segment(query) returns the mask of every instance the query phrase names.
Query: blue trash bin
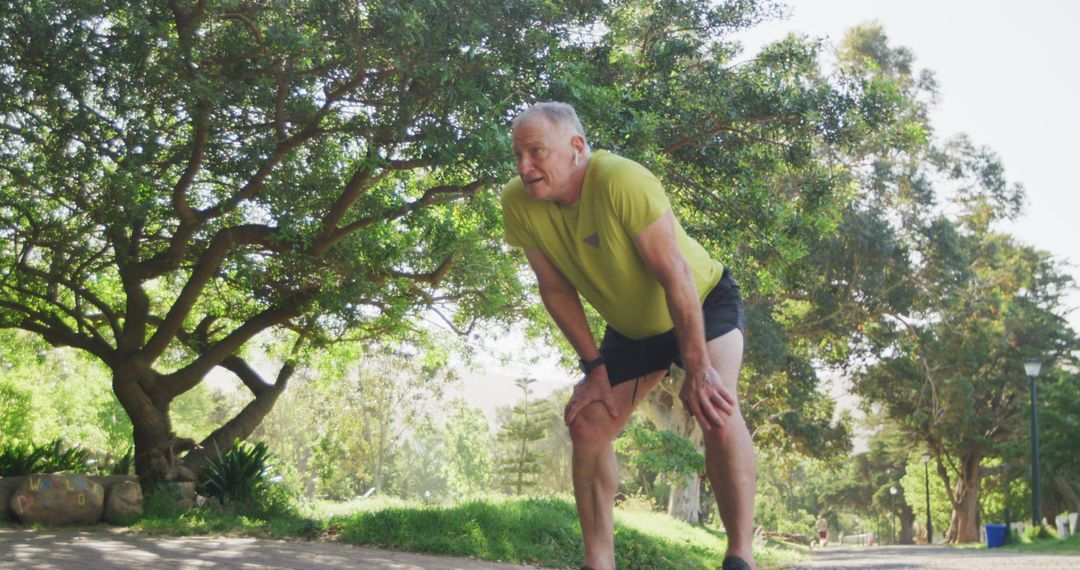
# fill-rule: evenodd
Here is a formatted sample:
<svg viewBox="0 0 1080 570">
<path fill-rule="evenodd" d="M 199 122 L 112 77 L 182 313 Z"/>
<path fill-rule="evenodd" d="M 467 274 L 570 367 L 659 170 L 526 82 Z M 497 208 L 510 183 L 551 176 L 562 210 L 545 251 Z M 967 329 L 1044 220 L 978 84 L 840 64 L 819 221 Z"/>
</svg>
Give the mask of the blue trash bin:
<svg viewBox="0 0 1080 570">
<path fill-rule="evenodd" d="M 1006 530 L 1006 525 L 1002 524 L 985 524 L 987 548 L 992 548 L 999 547 L 1005 544 Z"/>
</svg>

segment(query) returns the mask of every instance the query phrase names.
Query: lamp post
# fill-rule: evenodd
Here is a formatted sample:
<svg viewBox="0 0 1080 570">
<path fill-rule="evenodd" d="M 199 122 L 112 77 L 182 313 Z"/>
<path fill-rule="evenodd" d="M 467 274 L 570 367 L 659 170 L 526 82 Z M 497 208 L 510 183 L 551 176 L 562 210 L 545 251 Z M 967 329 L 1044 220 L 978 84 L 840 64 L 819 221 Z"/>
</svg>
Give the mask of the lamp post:
<svg viewBox="0 0 1080 570">
<path fill-rule="evenodd" d="M 924 479 L 927 517 L 926 521 L 927 535 L 927 544 L 931 546 L 933 538 L 933 531 L 931 513 L 931 509 L 928 479 L 928 465 L 930 460 L 930 456 L 927 452 L 922 455 L 922 461 L 924 465 Z"/>
<path fill-rule="evenodd" d="M 892 514 L 895 516 L 891 519 L 892 533 L 892 543 L 895 545 L 898 541 L 896 536 L 897 532 L 898 521 L 895 509 L 895 498 L 898 493 L 898 489 L 894 486 L 890 487 L 891 503 Z"/>
<path fill-rule="evenodd" d="M 1031 449 L 1032 509 L 1033 525 L 1039 526 L 1042 520 L 1039 499 L 1039 479 L 1037 414 L 1036 410 L 1037 394 L 1036 381 L 1041 368 L 1041 363 L 1038 358 L 1033 357 L 1027 359 L 1024 365 L 1026 373 L 1030 380 L 1031 412 Z"/>
</svg>

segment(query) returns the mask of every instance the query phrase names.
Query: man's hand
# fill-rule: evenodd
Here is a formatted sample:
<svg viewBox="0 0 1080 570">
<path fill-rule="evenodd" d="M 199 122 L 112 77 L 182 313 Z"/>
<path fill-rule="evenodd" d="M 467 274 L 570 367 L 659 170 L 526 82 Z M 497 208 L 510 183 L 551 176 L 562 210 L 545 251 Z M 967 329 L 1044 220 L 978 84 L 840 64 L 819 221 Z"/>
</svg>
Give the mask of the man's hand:
<svg viewBox="0 0 1080 570">
<path fill-rule="evenodd" d="M 612 390 L 607 375 L 606 368 L 602 366 L 591 372 L 575 385 L 573 393 L 564 410 L 564 419 L 566 426 L 570 425 L 581 410 L 591 403 L 597 401 L 601 402 L 613 418 L 618 417 Z"/>
<path fill-rule="evenodd" d="M 687 410 L 694 415 L 703 428 L 721 428 L 725 423 L 725 418 L 732 415 L 734 411 L 735 397 L 722 385 L 718 371 L 713 367 L 708 365 L 703 371 L 692 374 L 688 372 L 680 392 L 680 399 Z"/>
</svg>

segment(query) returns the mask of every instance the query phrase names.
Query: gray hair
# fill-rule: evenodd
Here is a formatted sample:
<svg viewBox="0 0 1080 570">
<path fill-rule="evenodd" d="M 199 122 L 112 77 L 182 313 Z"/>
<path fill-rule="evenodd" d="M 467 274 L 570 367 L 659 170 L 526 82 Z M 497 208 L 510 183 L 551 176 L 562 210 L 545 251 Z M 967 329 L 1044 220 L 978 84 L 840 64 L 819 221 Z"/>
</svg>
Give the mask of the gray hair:
<svg viewBox="0 0 1080 570">
<path fill-rule="evenodd" d="M 561 102 L 541 102 L 530 106 L 515 117 L 511 123 L 511 128 L 515 129 L 522 123 L 539 114 L 547 118 L 557 126 L 568 129 L 574 134 L 585 137 L 585 132 L 581 122 L 575 110 L 571 105 Z"/>
</svg>

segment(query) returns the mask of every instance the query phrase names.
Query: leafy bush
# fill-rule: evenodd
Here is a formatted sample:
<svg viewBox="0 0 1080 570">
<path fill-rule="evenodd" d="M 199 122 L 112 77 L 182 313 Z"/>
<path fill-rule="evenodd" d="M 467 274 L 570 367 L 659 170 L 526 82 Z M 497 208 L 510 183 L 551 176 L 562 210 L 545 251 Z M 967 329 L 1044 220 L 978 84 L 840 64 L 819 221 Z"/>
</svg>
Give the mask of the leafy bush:
<svg viewBox="0 0 1080 570">
<path fill-rule="evenodd" d="M 17 476 L 40 472 L 38 467 L 41 463 L 45 449 L 28 443 L 9 443 L 0 448 L 0 476 Z"/>
<path fill-rule="evenodd" d="M 125 454 L 116 460 L 109 469 L 110 474 L 115 475 L 124 475 L 133 474 L 134 460 L 134 451 L 133 447 L 129 447 Z"/>
<path fill-rule="evenodd" d="M 222 506 L 253 516 L 271 516 L 289 514 L 295 510 L 293 495 L 285 485 L 272 482 L 269 475 L 272 457 L 265 443 L 250 444 L 235 439 L 232 448 L 224 453 L 217 449 L 217 457 L 211 459 L 200 475 L 197 489 L 200 495 L 217 498 Z"/>
<path fill-rule="evenodd" d="M 1058 539 L 1058 534 L 1056 529 L 1048 525 L 1039 525 L 1035 526 L 1026 526 L 1020 538 L 1022 543 L 1030 543 L 1036 540 L 1043 539 Z"/>
<path fill-rule="evenodd" d="M 183 495 L 178 484 L 169 482 L 159 481 L 144 494 L 143 507 L 143 518 L 158 519 L 177 519 L 185 510 L 181 503 Z"/>
<path fill-rule="evenodd" d="M 88 467 L 86 462 L 91 453 L 77 445 L 65 449 L 62 439 L 58 439 L 40 446 L 30 443 L 9 443 L 0 448 L 0 476 L 16 476 L 37 473 L 54 473 L 64 471 L 86 474 Z"/>
</svg>

